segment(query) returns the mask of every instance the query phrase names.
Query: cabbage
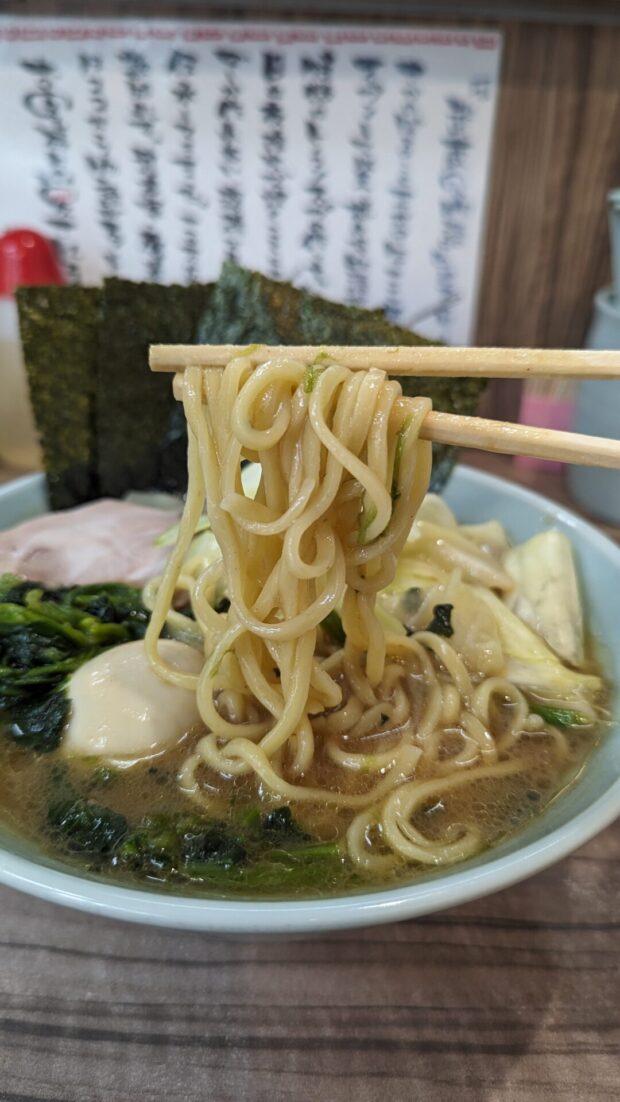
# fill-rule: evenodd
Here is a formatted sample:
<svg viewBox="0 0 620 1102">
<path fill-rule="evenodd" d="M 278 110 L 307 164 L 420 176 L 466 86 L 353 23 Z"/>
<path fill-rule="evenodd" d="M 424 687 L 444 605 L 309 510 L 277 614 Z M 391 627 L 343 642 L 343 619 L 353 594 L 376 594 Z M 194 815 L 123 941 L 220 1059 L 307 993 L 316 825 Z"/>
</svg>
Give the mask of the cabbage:
<svg viewBox="0 0 620 1102">
<path fill-rule="evenodd" d="M 516 614 L 544 638 L 549 645 L 562 659 L 577 667 L 584 661 L 584 640 L 583 617 L 578 582 L 571 545 L 566 535 L 556 530 L 548 530 L 511 549 L 504 557 L 504 566 L 516 583 L 516 587 L 509 597 L 509 605 Z"/>
<path fill-rule="evenodd" d="M 477 595 L 492 612 L 499 630 L 502 646 L 507 659 L 506 676 L 521 688 L 546 696 L 577 700 L 580 696 L 590 697 L 601 689 L 602 683 L 599 677 L 568 668 L 548 646 L 543 639 L 492 592 L 481 587 L 476 587 Z"/>
</svg>

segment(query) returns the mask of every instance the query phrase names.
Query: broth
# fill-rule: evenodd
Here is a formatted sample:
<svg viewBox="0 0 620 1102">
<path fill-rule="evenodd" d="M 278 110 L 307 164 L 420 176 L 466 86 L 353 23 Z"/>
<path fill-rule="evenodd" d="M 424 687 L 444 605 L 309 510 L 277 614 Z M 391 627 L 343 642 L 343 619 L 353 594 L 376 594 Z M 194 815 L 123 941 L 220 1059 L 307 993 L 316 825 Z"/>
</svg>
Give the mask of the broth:
<svg viewBox="0 0 620 1102">
<path fill-rule="evenodd" d="M 176 777 L 193 744 L 203 732 L 195 732 L 172 750 L 151 761 L 121 769 L 90 760 L 65 758 L 61 749 L 43 755 L 18 746 L 8 737 L 0 737 L 0 813 L 6 825 L 46 851 L 98 877 L 111 877 L 125 884 L 216 896 L 308 897 L 394 886 L 429 874 L 429 866 L 396 860 L 380 872 L 362 872 L 341 851 L 317 869 L 294 866 L 292 874 L 285 861 L 274 868 L 264 864 L 280 843 L 276 837 L 246 837 L 248 819 L 288 805 L 300 830 L 309 836 L 309 844 L 342 843 L 354 814 L 353 810 L 309 802 L 288 802 L 268 796 L 253 780 L 218 777 L 202 766 L 200 779 L 209 795 L 209 815 L 240 835 L 261 875 L 246 876 L 234 869 L 203 868 L 195 875 L 174 875 L 169 867 L 132 868 L 130 864 L 70 852 L 48 823 L 49 807 L 67 794 L 102 806 L 125 817 L 130 829 L 136 829 L 145 817 L 196 815 L 196 802 L 180 790 Z M 502 755 L 503 760 L 519 759 L 526 767 L 511 776 L 482 778 L 424 803 L 412 818 L 412 826 L 438 841 L 462 829 L 463 824 L 475 823 L 480 833 L 479 851 L 492 847 L 521 830 L 576 778 L 601 734 L 595 726 L 570 727 L 560 733 L 544 724 L 539 731 L 520 737 Z M 342 791 L 343 772 L 320 750 L 304 782 Z M 345 791 L 352 793 L 367 791 L 373 779 L 369 774 L 349 772 Z M 422 762 L 415 779 L 441 778 L 442 758 L 434 766 Z M 495 709 L 495 735 L 500 736 L 511 706 L 504 704 Z M 354 732 L 348 744 L 357 749 Z M 368 746 L 367 735 L 357 743 Z M 447 741 L 446 752 L 454 751 Z"/>
</svg>

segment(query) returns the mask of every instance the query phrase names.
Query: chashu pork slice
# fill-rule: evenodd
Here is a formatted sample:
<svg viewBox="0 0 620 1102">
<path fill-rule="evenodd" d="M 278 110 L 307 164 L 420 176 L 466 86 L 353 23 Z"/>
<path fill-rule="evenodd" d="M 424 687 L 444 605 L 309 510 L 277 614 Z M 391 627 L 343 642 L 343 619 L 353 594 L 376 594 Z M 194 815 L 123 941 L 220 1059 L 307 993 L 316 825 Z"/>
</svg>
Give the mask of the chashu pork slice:
<svg viewBox="0 0 620 1102">
<path fill-rule="evenodd" d="M 171 511 L 109 499 L 103 499 L 76 508 L 46 514 L 24 522 L 9 530 L 0 532 L 0 573 L 10 572 L 40 582 L 49 587 L 117 581 L 140 586 L 163 569 L 170 553 L 170 547 L 155 546 L 154 540 L 171 524 Z"/>
</svg>

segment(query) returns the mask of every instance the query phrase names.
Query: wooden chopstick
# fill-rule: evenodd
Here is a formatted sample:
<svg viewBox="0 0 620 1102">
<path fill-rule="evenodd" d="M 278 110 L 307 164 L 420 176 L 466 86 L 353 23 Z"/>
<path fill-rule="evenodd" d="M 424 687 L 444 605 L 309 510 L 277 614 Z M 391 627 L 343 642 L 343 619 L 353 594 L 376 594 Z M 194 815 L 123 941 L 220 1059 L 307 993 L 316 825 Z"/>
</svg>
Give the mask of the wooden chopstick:
<svg viewBox="0 0 620 1102">
<path fill-rule="evenodd" d="M 541 459 L 588 466 L 620 469 L 620 441 L 611 439 L 482 418 L 450 414 L 432 410 L 425 418 L 420 433 L 421 438 L 440 443 L 510 455 L 520 455 Z"/>
<path fill-rule="evenodd" d="M 424 419 L 420 434 L 421 438 L 429 441 L 510 455 L 523 455 L 531 457 L 590 466 L 620 469 L 620 441 L 555 430 L 474 417 L 452 414 L 432 410 Z M 176 398 L 181 401 L 183 393 L 183 372 L 178 372 L 173 378 L 173 391 Z M 404 408 L 407 404 L 407 397 L 398 401 Z"/>
<path fill-rule="evenodd" d="M 596 379 L 620 377 L 620 351 L 560 350 L 515 348 L 465 348 L 434 346 L 392 346 L 364 347 L 327 345 L 323 346 L 151 345 L 149 359 L 151 370 L 159 372 L 183 371 L 187 366 L 224 367 L 234 356 L 245 354 L 253 365 L 261 364 L 268 359 L 285 356 L 310 364 L 317 360 L 317 356 L 331 359 L 351 369 L 379 368 L 395 376 L 419 376 L 482 377 L 512 379 L 546 376 Z"/>
</svg>

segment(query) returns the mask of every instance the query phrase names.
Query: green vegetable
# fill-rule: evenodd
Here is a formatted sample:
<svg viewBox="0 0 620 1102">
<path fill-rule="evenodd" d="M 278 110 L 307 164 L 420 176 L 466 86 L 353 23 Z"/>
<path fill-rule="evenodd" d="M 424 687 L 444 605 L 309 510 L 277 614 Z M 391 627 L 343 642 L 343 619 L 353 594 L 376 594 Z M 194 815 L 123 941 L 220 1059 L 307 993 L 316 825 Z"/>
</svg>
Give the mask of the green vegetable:
<svg viewBox="0 0 620 1102">
<path fill-rule="evenodd" d="M 23 352 L 33 410 L 43 450 L 50 502 L 52 509 L 67 508 L 99 496 L 96 458 L 97 446 L 94 428 L 95 394 L 97 375 L 95 368 L 99 345 L 99 328 L 102 293 L 100 289 L 74 286 L 30 286 L 18 288 L 16 295 Z"/>
<path fill-rule="evenodd" d="M 177 828 L 180 839 L 181 852 L 183 865 L 187 866 L 197 861 L 214 860 L 226 868 L 242 863 L 246 857 L 246 850 L 241 839 L 222 823 L 216 822 L 197 822 L 189 819 L 179 821 Z"/>
<path fill-rule="evenodd" d="M 0 577 L 0 699 L 22 695 L 25 690 L 59 683 L 72 671 L 95 654 L 109 646 L 143 637 L 150 616 L 142 605 L 138 588 L 122 585 L 77 586 L 53 590 L 31 583 L 22 583 L 10 574 Z"/>
<path fill-rule="evenodd" d="M 144 635 L 149 617 L 141 602 L 139 589 L 119 584 L 95 585 L 48 589 L 34 582 L 25 582 L 12 575 L 0 575 L 0 720 L 8 733 L 21 744 L 43 752 L 56 748 L 68 718 L 68 701 L 61 686 L 70 674 L 82 664 L 110 646 L 140 638 Z"/>
<path fill-rule="evenodd" d="M 47 821 L 60 848 L 68 852 L 88 855 L 94 868 L 129 872 L 137 876 L 165 883 L 199 882 L 219 889 L 277 891 L 284 889 L 301 889 L 333 881 L 343 873 L 345 859 L 337 842 L 316 842 L 297 824 L 288 807 L 278 807 L 262 815 L 258 807 L 248 810 L 237 820 L 226 823 L 195 813 L 166 814 L 146 817 L 132 830 L 123 816 L 90 800 L 77 799 L 62 772 L 57 780 L 63 798 L 51 801 Z"/>
<path fill-rule="evenodd" d="M 555 727 L 564 728 L 587 725 L 590 721 L 580 713 L 569 708 L 564 708 L 547 705 L 537 702 L 530 702 L 530 711 L 540 716 L 548 724 Z"/>
<path fill-rule="evenodd" d="M 282 844 L 287 843 L 294 843 L 310 841 L 310 835 L 301 829 L 295 820 L 289 807 L 284 805 L 265 814 L 261 821 L 260 826 L 262 832 L 265 837 L 278 841 Z"/>
<path fill-rule="evenodd" d="M 455 633 L 451 623 L 451 616 L 454 606 L 449 603 L 441 603 L 434 606 L 433 611 L 433 617 L 426 630 L 433 633 L 449 638 Z"/>
<path fill-rule="evenodd" d="M 330 638 L 341 647 L 345 644 L 346 638 L 340 614 L 334 609 L 321 622 L 321 626 Z"/>
<path fill-rule="evenodd" d="M 12 704 L 9 711 L 10 719 L 10 734 L 19 745 L 42 752 L 48 752 L 56 749 L 60 743 L 63 731 L 69 716 L 69 702 L 63 689 L 44 694 L 37 695 L 29 699 L 20 700 Z"/>
<path fill-rule="evenodd" d="M 88 613 L 107 625 L 113 623 L 123 625 L 129 639 L 136 639 L 144 636 L 149 619 L 149 614 L 142 604 L 140 588 L 120 583 L 95 584 L 70 587 L 59 591 L 63 608 L 70 606 Z"/>
<path fill-rule="evenodd" d="M 74 800 L 70 799 L 51 805 L 48 815 L 48 824 L 63 847 L 72 852 L 79 852 L 100 856 L 109 855 L 127 833 L 127 821 L 123 816 L 90 800 L 78 799 Z"/>
<path fill-rule="evenodd" d="M 314 364 L 308 367 L 305 374 L 303 384 L 305 393 L 308 394 L 312 393 L 318 379 L 325 369 L 325 367 Z"/>
<path fill-rule="evenodd" d="M 226 869 L 214 862 L 196 863 L 188 867 L 186 871 L 191 880 L 222 891 L 233 891 L 268 894 L 303 892 L 311 888 L 324 890 L 335 885 L 347 872 L 346 859 L 337 843 L 316 843 L 290 851 L 275 849 L 253 862 Z"/>
<path fill-rule="evenodd" d="M 118 864 L 146 876 L 186 875 L 185 870 L 194 863 L 210 862 L 228 868 L 245 860 L 246 852 L 241 842 L 225 824 L 195 816 L 170 816 L 162 815 L 145 819 L 138 829 L 127 837 L 120 846 L 115 857 Z"/>
<path fill-rule="evenodd" d="M 405 419 L 402 426 L 397 435 L 394 458 L 391 489 L 392 502 L 395 502 L 400 496 L 400 469 L 406 436 L 412 421 L 412 416 L 408 415 Z"/>
<path fill-rule="evenodd" d="M 114 782 L 118 775 L 118 770 L 111 766 L 102 764 L 95 767 L 89 781 L 89 788 L 108 786 Z"/>
</svg>

